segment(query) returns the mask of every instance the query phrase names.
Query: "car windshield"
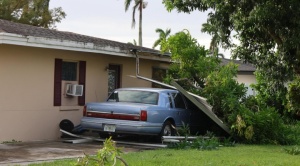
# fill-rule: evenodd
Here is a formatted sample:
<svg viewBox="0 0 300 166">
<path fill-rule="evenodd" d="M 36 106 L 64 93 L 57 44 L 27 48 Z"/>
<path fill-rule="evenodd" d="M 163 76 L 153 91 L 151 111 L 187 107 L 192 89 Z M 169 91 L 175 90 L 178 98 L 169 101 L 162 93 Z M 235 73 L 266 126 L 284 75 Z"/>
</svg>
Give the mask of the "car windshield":
<svg viewBox="0 0 300 166">
<path fill-rule="evenodd" d="M 115 91 L 109 96 L 108 101 L 121 102 L 138 103 L 150 104 L 157 105 L 158 101 L 158 94 L 157 92 L 153 92 L 134 90 L 117 90 L 119 91 Z"/>
</svg>

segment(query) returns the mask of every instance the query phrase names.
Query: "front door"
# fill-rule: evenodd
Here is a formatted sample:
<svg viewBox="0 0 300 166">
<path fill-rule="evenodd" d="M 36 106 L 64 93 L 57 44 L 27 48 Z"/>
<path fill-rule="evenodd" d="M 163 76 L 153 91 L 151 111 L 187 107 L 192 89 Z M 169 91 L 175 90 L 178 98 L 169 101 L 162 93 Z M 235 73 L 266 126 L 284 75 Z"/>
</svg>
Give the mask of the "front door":
<svg viewBox="0 0 300 166">
<path fill-rule="evenodd" d="M 121 69 L 120 65 L 111 65 L 110 63 L 108 70 L 108 95 L 110 95 L 112 93 L 114 89 L 120 88 L 121 80 Z"/>
</svg>

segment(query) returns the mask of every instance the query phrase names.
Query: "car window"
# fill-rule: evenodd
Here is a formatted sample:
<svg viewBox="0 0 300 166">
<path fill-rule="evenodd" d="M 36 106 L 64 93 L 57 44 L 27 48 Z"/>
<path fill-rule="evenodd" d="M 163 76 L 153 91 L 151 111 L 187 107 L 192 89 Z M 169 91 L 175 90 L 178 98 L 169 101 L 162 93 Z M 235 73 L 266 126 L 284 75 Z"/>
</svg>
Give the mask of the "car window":
<svg viewBox="0 0 300 166">
<path fill-rule="evenodd" d="M 195 111 L 198 111 L 200 109 L 198 107 L 187 98 L 185 96 L 185 100 L 187 104 L 188 109 Z"/>
<path fill-rule="evenodd" d="M 153 92 L 134 90 L 117 90 L 119 91 L 115 91 L 109 96 L 108 101 L 121 102 L 138 103 L 150 104 L 157 105 L 158 101 L 158 96 L 159 96 L 157 92 Z"/>
<path fill-rule="evenodd" d="M 183 99 L 180 93 L 172 93 L 173 99 L 174 97 L 175 108 L 179 108 L 186 109 L 186 107 Z"/>
<path fill-rule="evenodd" d="M 170 108 L 173 108 L 174 107 L 172 103 L 172 99 L 171 94 L 168 94 L 168 100 Z"/>
</svg>

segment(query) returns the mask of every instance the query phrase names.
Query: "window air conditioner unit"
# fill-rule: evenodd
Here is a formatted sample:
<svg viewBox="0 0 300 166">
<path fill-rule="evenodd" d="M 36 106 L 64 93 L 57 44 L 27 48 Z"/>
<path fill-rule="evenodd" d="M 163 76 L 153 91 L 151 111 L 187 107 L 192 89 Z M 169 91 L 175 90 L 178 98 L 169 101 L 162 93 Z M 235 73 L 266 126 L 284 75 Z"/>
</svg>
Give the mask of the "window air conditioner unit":
<svg viewBox="0 0 300 166">
<path fill-rule="evenodd" d="M 83 94 L 83 85 L 71 84 L 67 84 L 66 87 L 66 95 L 73 96 L 82 96 Z"/>
</svg>

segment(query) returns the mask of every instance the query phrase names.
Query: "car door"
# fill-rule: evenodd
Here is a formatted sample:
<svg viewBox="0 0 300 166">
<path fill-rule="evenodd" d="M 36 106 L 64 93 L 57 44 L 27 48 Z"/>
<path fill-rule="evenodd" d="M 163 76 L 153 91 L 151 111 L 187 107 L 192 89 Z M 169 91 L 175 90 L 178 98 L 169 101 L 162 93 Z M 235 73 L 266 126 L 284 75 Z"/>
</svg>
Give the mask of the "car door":
<svg viewBox="0 0 300 166">
<path fill-rule="evenodd" d="M 184 100 L 182 95 L 178 92 L 176 93 L 174 92 L 170 94 L 170 95 L 173 101 L 172 108 L 171 108 L 174 113 L 175 113 L 174 116 L 175 122 L 177 127 L 179 127 L 183 125 L 184 124 L 182 123 L 187 124 L 190 122 L 190 112 L 191 111 L 187 110 L 186 104 Z"/>
</svg>

